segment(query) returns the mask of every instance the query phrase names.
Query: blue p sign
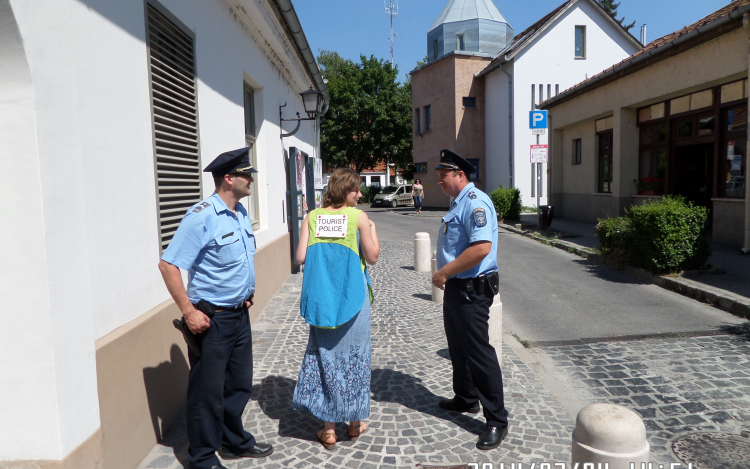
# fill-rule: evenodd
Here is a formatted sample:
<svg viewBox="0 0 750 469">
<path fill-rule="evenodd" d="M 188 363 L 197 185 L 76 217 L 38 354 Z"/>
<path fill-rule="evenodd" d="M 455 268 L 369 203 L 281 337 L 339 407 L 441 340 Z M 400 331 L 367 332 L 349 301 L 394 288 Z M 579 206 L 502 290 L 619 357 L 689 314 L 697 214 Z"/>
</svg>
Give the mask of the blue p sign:
<svg viewBox="0 0 750 469">
<path fill-rule="evenodd" d="M 535 111 L 530 111 L 530 129 L 547 129 L 547 110 L 537 110 Z"/>
</svg>

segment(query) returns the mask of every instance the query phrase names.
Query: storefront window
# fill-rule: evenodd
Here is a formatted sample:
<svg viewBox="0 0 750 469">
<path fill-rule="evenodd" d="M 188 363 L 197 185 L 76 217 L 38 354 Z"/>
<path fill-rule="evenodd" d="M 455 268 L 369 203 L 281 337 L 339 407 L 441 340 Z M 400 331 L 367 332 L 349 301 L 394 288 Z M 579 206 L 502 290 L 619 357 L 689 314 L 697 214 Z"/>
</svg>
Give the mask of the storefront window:
<svg viewBox="0 0 750 469">
<path fill-rule="evenodd" d="M 700 118 L 698 121 L 698 136 L 709 135 L 714 132 L 715 121 L 715 117 L 711 116 L 711 117 Z"/>
<path fill-rule="evenodd" d="M 727 198 L 744 198 L 747 182 L 747 162 L 746 158 L 747 144 L 746 136 L 747 120 L 747 106 L 740 106 L 722 110 L 722 127 L 724 131 L 722 137 L 722 144 L 720 148 L 719 181 L 719 196 Z"/>
<path fill-rule="evenodd" d="M 693 122 L 692 117 L 691 119 L 677 123 L 677 138 L 689 138 L 693 136 Z"/>
<path fill-rule="evenodd" d="M 598 134 L 599 141 L 598 164 L 598 192 L 603 193 L 611 193 L 611 186 L 613 178 L 613 166 L 612 157 L 613 153 L 612 148 L 613 133 L 610 131 Z"/>
<path fill-rule="evenodd" d="M 666 121 L 653 124 L 641 126 L 640 131 L 639 176 L 635 182 L 639 194 L 649 194 L 658 195 L 663 194 L 666 175 L 666 170 L 667 150 L 666 146 L 667 126 Z"/>
</svg>

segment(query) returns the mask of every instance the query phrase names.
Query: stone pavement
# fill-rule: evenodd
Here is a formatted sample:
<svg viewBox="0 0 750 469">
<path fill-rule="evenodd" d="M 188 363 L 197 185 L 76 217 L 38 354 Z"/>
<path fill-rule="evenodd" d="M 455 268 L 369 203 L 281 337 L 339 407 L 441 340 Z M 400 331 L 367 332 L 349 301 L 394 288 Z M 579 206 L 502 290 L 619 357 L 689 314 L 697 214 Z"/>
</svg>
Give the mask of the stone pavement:
<svg viewBox="0 0 750 469">
<path fill-rule="evenodd" d="M 623 405 L 638 412 L 646 424 L 648 438 L 652 447 L 651 460 L 660 464 L 676 461 L 671 454 L 671 439 L 684 433 L 698 431 L 713 431 L 739 435 L 744 430 L 750 430 L 750 328 L 746 326 L 735 329 L 735 335 L 705 337 L 663 339 L 568 346 L 544 347 L 536 350 L 547 355 L 552 359 L 558 378 L 564 380 L 589 402 L 606 402 Z"/>
<path fill-rule="evenodd" d="M 380 261 L 371 271 L 376 298 L 372 312 L 372 392 L 370 430 L 355 443 L 345 440 L 346 425 L 338 425 L 337 432 L 341 440 L 334 451 L 327 451 L 315 440 L 314 432 L 323 425 L 308 413 L 292 411 L 291 400 L 308 334 L 308 327 L 299 315 L 299 297 L 302 281 L 301 275 L 292 276 L 267 306 L 253 328 L 255 369 L 253 394 L 244 416 L 246 428 L 261 441 L 273 443 L 276 452 L 268 458 L 224 463 L 229 468 L 259 467 L 394 468 L 415 467 L 419 464 L 449 465 L 473 462 L 537 462 L 566 462 L 570 460 L 570 442 L 573 420 L 510 347 L 503 346 L 503 369 L 506 404 L 510 412 L 510 434 L 499 449 L 483 452 L 475 448 L 476 437 L 484 429 L 484 420 L 479 416 L 447 413 L 436 406 L 441 397 L 451 397 L 451 370 L 442 323 L 441 306 L 430 301 L 430 274 L 413 272 L 413 249 L 410 243 L 382 242 Z M 155 447 L 138 468 L 179 468 L 187 465 L 184 422 L 170 432 L 164 442 Z"/>
</svg>

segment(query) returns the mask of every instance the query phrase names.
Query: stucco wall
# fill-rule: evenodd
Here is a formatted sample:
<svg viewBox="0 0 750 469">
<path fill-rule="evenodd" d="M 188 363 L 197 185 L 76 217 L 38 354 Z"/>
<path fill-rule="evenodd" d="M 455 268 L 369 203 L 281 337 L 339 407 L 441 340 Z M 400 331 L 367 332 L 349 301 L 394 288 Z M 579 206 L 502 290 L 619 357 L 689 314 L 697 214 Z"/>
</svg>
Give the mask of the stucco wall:
<svg viewBox="0 0 750 469">
<path fill-rule="evenodd" d="M 150 111 L 144 2 L 93 0 L 36 1 L 0 0 L 1 43 L 0 66 L 0 149 L 4 165 L 2 189 L 6 200 L 17 200 L 22 193 L 24 204 L 6 204 L 2 211 L 12 230 L 2 230 L 5 243 L 15 249 L 3 252 L 4 281 L 0 283 L 0 299 L 14 311 L 29 311 L 13 324 L 13 336 L 0 347 L 10 347 L 5 355 L 19 357 L 2 364 L 5 379 L 0 387 L 3 423 L 0 433 L 0 460 L 63 459 L 100 428 L 95 341 L 131 322 L 170 298 L 156 266 L 159 258 L 156 194 Z M 195 34 L 199 123 L 202 167 L 223 151 L 245 146 L 243 96 L 243 80 L 256 87 L 258 182 L 262 223 L 255 236 L 260 249 L 287 235 L 282 209 L 285 197 L 283 150 L 279 139 L 278 106 L 286 102 L 285 117 L 304 110 L 298 93 L 309 88 L 309 80 L 292 47 L 279 38 L 283 35 L 265 0 L 213 0 L 202 2 L 162 1 L 163 5 Z M 296 135 L 283 141 L 316 157 L 313 122 L 304 122 Z M 205 197 L 214 190 L 208 172 L 202 180 Z M 277 258 L 271 269 L 275 278 L 282 265 Z M 258 276 L 267 267 L 258 260 Z"/>
<path fill-rule="evenodd" d="M 550 109 L 552 127 L 563 135 L 551 150 L 554 159 L 562 156 L 562 189 L 555 187 L 554 192 L 563 194 L 566 217 L 594 221 L 601 207 L 599 202 L 579 200 L 592 206 L 572 209 L 568 203 L 579 195 L 582 187 L 596 186 L 596 168 L 588 166 L 587 147 L 595 132 L 594 120 L 611 114 L 614 118 L 614 141 L 613 154 L 614 168 L 612 210 L 613 215 L 631 204 L 636 190 L 632 180 L 638 177 L 638 148 L 639 138 L 636 117 L 637 108 L 737 80 L 747 76 L 747 43 L 744 33 L 740 28 L 656 63 L 618 80 L 595 89 Z M 734 239 L 742 235 L 742 226 L 733 222 L 737 217 L 728 215 L 735 210 L 720 204 L 714 207 L 716 219 L 723 225 L 713 233 L 720 239 Z M 574 138 L 584 138 L 583 164 L 577 169 L 569 168 L 572 143 Z M 744 206 L 743 202 L 733 202 L 737 205 Z"/>
<path fill-rule="evenodd" d="M 558 84 L 560 92 L 596 74 L 637 51 L 639 46 L 627 40 L 621 31 L 605 18 L 598 8 L 583 0 L 577 2 L 552 25 L 536 38 L 527 44 L 513 60 L 512 66 L 506 65 L 506 70 L 513 70 L 514 88 L 514 185 L 520 189 L 525 205 L 536 204 L 536 197 L 531 197 L 532 176 L 530 160 L 530 145 L 538 143 L 529 129 L 529 112 L 532 108 L 531 84 L 535 85 L 534 103 L 539 103 L 539 84 L 543 89 L 543 101 L 554 95 Z M 507 91 L 489 89 L 507 83 L 507 78 L 500 69 L 487 74 L 487 95 L 493 97 L 493 106 L 500 99 L 507 99 Z M 575 59 L 575 26 L 586 25 L 586 59 Z M 509 165 L 503 163 L 499 167 L 499 172 L 489 177 L 493 187 L 503 184 L 508 186 L 510 181 Z M 487 128 L 496 129 L 508 126 L 508 113 L 494 113 L 487 118 Z M 547 164 L 543 169 L 543 178 L 541 203 L 546 205 L 548 193 Z M 501 161 L 508 161 L 508 150 L 507 143 L 499 145 L 497 157 Z M 549 133 L 539 138 L 539 144 L 549 144 Z M 547 93 L 549 84 L 552 92 Z"/>
</svg>

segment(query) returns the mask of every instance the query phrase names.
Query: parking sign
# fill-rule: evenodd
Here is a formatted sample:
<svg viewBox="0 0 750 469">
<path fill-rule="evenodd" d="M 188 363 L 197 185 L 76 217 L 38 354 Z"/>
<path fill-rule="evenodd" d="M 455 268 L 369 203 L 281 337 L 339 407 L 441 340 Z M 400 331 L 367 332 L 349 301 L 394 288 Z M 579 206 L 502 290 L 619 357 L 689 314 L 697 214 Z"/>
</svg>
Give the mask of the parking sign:
<svg viewBox="0 0 750 469">
<path fill-rule="evenodd" d="M 530 111 L 529 117 L 530 129 L 547 129 L 547 112 L 549 111 L 543 110 L 536 110 L 534 111 Z"/>
</svg>

